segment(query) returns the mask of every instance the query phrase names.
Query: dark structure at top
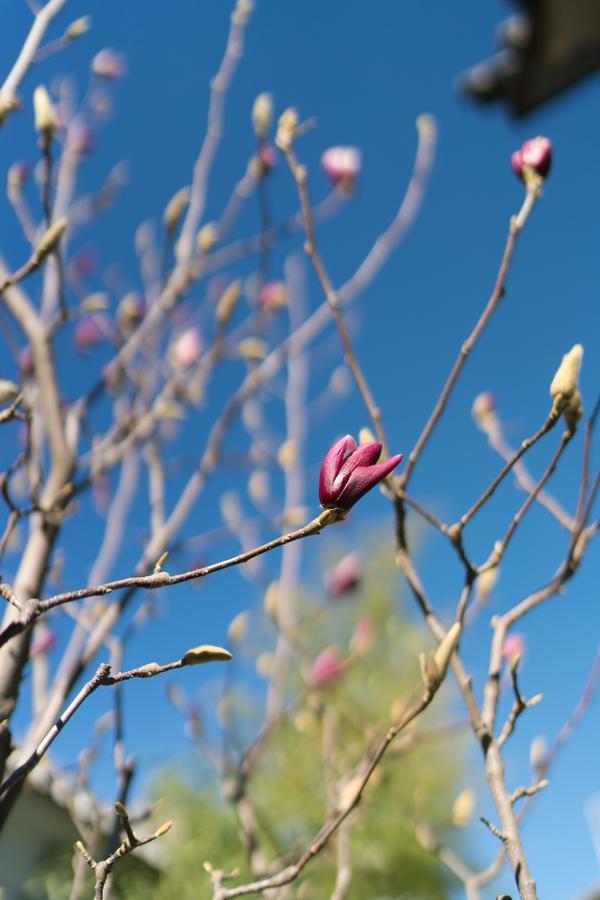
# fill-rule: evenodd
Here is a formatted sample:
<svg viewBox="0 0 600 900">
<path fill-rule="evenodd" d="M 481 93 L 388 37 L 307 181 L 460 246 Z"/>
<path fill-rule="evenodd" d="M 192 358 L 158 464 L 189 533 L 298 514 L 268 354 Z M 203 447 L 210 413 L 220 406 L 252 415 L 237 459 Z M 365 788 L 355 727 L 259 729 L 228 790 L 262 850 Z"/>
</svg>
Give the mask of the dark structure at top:
<svg viewBox="0 0 600 900">
<path fill-rule="evenodd" d="M 465 94 L 483 102 L 505 100 L 514 116 L 524 116 L 548 100 L 558 95 L 600 67 L 600 0 L 515 0 L 523 11 L 512 16 L 500 25 L 496 35 L 500 50 L 497 55 L 473 67 L 460 77 L 460 88 Z"/>
</svg>

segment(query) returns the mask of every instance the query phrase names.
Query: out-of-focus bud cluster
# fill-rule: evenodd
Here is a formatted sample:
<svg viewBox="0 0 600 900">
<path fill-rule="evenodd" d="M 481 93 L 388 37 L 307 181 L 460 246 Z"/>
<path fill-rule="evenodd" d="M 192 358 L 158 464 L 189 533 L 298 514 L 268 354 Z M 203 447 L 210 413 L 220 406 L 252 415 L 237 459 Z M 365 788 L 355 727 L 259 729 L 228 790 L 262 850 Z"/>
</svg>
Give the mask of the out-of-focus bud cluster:
<svg viewBox="0 0 600 900">
<path fill-rule="evenodd" d="M 562 414 L 570 431 L 574 431 L 583 414 L 582 402 L 579 387 L 579 375 L 584 351 L 582 344 L 575 344 L 568 353 L 564 355 L 561 363 L 550 385 L 550 394 L 553 400 L 553 413 Z"/>
</svg>

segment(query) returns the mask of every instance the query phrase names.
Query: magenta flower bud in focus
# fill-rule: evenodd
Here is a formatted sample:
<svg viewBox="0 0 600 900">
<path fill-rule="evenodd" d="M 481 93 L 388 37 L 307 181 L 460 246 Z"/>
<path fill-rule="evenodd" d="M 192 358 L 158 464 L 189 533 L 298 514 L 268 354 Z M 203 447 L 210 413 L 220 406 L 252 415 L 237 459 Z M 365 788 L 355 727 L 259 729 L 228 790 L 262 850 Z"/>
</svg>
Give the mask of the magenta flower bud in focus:
<svg viewBox="0 0 600 900">
<path fill-rule="evenodd" d="M 187 329 L 176 339 L 171 348 L 170 355 L 171 362 L 175 367 L 184 369 L 188 368 L 198 362 L 201 356 L 203 347 L 202 340 L 199 331 L 194 326 Z"/>
<path fill-rule="evenodd" d="M 335 646 L 330 646 L 321 652 L 314 661 L 309 678 L 309 686 L 313 689 L 321 689 L 340 680 L 344 674 L 344 664 L 338 650 Z"/>
<path fill-rule="evenodd" d="M 353 189 L 361 172 L 362 156 L 360 150 L 354 147 L 336 146 L 328 149 L 321 155 L 321 165 L 326 175 L 334 186 L 339 186 L 348 190 Z"/>
<path fill-rule="evenodd" d="M 321 468 L 319 486 L 319 496 L 321 504 L 324 508 L 336 508 L 348 510 L 370 490 L 384 479 L 402 460 L 402 454 L 391 457 L 383 462 L 377 463 L 383 447 L 377 442 L 363 444 L 358 447 L 351 435 L 346 435 L 335 443 L 325 456 Z"/>
<path fill-rule="evenodd" d="M 533 174 L 543 179 L 548 175 L 552 160 L 552 143 L 547 137 L 539 136 L 525 142 L 520 149 L 514 152 L 511 157 L 511 165 L 518 178 L 527 183 L 528 174 Z"/>
<path fill-rule="evenodd" d="M 515 632 L 507 636 L 503 644 L 502 653 L 503 658 L 508 665 L 512 665 L 515 660 L 518 656 L 522 658 L 525 651 L 525 638 L 523 634 L 518 632 Z"/>
<path fill-rule="evenodd" d="M 84 352 L 89 350 L 101 343 L 104 339 L 104 335 L 97 321 L 92 316 L 79 320 L 75 327 L 74 340 L 78 350 Z"/>
<path fill-rule="evenodd" d="M 328 593 L 331 598 L 338 598 L 352 591 L 358 587 L 362 578 L 362 569 L 360 558 L 357 553 L 350 553 L 345 556 L 330 570 L 325 574 L 325 585 Z"/>
<path fill-rule="evenodd" d="M 94 75 L 109 80 L 114 81 L 119 80 L 125 76 L 126 72 L 125 56 L 111 48 L 104 48 L 94 56 L 91 67 Z"/>
</svg>

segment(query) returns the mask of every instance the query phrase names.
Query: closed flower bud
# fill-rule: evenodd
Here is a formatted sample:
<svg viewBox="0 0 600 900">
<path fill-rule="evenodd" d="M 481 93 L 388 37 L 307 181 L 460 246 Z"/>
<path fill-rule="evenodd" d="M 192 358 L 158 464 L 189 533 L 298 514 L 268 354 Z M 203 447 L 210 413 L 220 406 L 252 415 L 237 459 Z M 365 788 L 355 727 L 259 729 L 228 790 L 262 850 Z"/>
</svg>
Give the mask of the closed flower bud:
<svg viewBox="0 0 600 900">
<path fill-rule="evenodd" d="M 541 768 L 546 762 L 548 750 L 546 738 L 540 735 L 534 738 L 531 743 L 530 748 L 529 757 L 531 768 L 535 771 Z"/>
<path fill-rule="evenodd" d="M 582 344 L 575 344 L 568 353 L 564 355 L 561 363 L 550 385 L 550 394 L 553 400 L 553 412 L 562 413 L 569 428 L 572 432 L 583 413 L 581 398 L 578 385 L 580 371 L 583 355 L 583 348 Z"/>
<path fill-rule="evenodd" d="M 92 317 L 87 317 L 78 321 L 75 327 L 74 338 L 75 344 L 78 350 L 82 352 L 89 351 L 104 341 L 104 335 L 96 319 Z"/>
<path fill-rule="evenodd" d="M 126 73 L 126 64 L 124 55 L 111 48 L 104 48 L 95 55 L 92 61 L 92 73 L 98 77 L 111 81 L 116 81 L 122 79 Z"/>
<path fill-rule="evenodd" d="M 367 427 L 364 427 L 360 429 L 358 437 L 359 437 L 359 444 L 362 445 L 376 442 L 376 438 L 371 429 Z"/>
<path fill-rule="evenodd" d="M 360 584 L 362 577 L 362 567 L 359 555 L 356 553 L 350 553 L 345 556 L 330 570 L 325 574 L 325 584 L 327 592 L 330 598 L 335 599 L 341 597 L 357 588 Z"/>
<path fill-rule="evenodd" d="M 201 645 L 188 650 L 182 658 L 183 665 L 196 665 L 219 661 L 229 661 L 233 658 L 231 654 L 227 649 L 212 645 Z"/>
<path fill-rule="evenodd" d="M 248 494 L 255 504 L 263 504 L 269 499 L 269 481 L 268 474 L 263 470 L 256 470 L 252 472 L 248 481 Z"/>
<path fill-rule="evenodd" d="M 523 634 L 518 632 L 514 632 L 505 638 L 502 649 L 502 655 L 507 664 L 512 667 L 523 657 L 526 647 L 525 638 Z"/>
<path fill-rule="evenodd" d="M 350 651 L 357 656 L 363 656 L 370 648 L 373 642 L 374 636 L 374 626 L 372 620 L 367 617 L 363 617 L 357 623 L 350 640 Z"/>
<path fill-rule="evenodd" d="M 87 295 L 83 300 L 80 307 L 87 312 L 94 313 L 92 312 L 106 311 L 109 307 L 109 297 L 107 293 L 102 291 L 98 291 Z"/>
<path fill-rule="evenodd" d="M 92 21 L 90 16 L 86 15 L 74 20 L 67 28 L 65 32 L 65 37 L 71 41 L 77 39 L 90 30 Z"/>
<path fill-rule="evenodd" d="M 169 353 L 169 358 L 173 367 L 180 369 L 186 369 L 197 363 L 201 356 L 203 348 L 202 340 L 198 329 L 194 327 L 190 327 L 181 333 L 175 340 L 171 346 Z"/>
<path fill-rule="evenodd" d="M 487 569 L 477 578 L 476 583 L 475 603 L 482 605 L 486 602 L 497 582 L 499 574 L 499 569 L 497 566 Z"/>
<path fill-rule="evenodd" d="M 472 416 L 478 428 L 485 433 L 489 434 L 497 429 L 498 425 L 494 395 L 491 392 L 487 391 L 477 395 L 473 403 L 472 410 Z"/>
<path fill-rule="evenodd" d="M 172 233 L 177 227 L 189 203 L 190 195 L 190 191 L 189 187 L 184 187 L 175 193 L 167 205 L 164 211 L 163 218 L 164 227 L 168 233 Z"/>
<path fill-rule="evenodd" d="M 46 230 L 42 236 L 34 254 L 34 258 L 36 266 L 40 264 L 48 255 L 56 249 L 68 226 L 68 221 L 66 217 L 62 217 L 55 222 Z"/>
<path fill-rule="evenodd" d="M 270 281 L 263 285 L 259 291 L 258 302 L 261 309 L 270 314 L 277 312 L 285 306 L 287 302 L 287 290 L 284 281 Z"/>
<path fill-rule="evenodd" d="M 146 302 L 142 296 L 134 292 L 128 292 L 122 299 L 119 304 L 117 312 L 117 318 L 119 326 L 122 332 L 127 335 L 133 331 L 142 320 L 146 313 Z"/>
<path fill-rule="evenodd" d="M 354 188 L 360 174 L 362 159 L 360 150 L 354 147 L 335 146 L 330 148 L 323 153 L 321 159 L 321 165 L 327 177 L 334 186 L 349 192 Z"/>
<path fill-rule="evenodd" d="M 247 633 L 249 616 L 248 611 L 242 611 L 236 615 L 229 625 L 227 636 L 230 643 L 235 644 L 242 642 L 245 638 Z"/>
<path fill-rule="evenodd" d="M 218 324 L 223 327 L 228 323 L 236 308 L 241 295 L 241 283 L 238 278 L 226 287 L 218 301 L 215 312 L 215 317 Z"/>
<path fill-rule="evenodd" d="M 277 460 L 282 469 L 289 470 L 293 468 L 296 463 L 298 456 L 298 449 L 297 442 L 293 439 L 290 438 L 283 442 L 280 447 L 277 454 Z"/>
<path fill-rule="evenodd" d="M 471 821 L 475 805 L 475 792 L 471 789 L 465 789 L 459 793 L 454 802 L 452 810 L 452 821 L 454 826 L 460 828 L 466 827 Z"/>
<path fill-rule="evenodd" d="M 200 230 L 198 234 L 197 243 L 198 252 L 203 255 L 212 251 L 215 247 L 218 241 L 218 231 L 217 227 L 214 223 L 210 222 L 204 225 Z"/>
<path fill-rule="evenodd" d="M 267 679 L 270 677 L 273 665 L 273 654 L 269 652 L 263 652 L 257 657 L 255 665 L 257 673 Z"/>
<path fill-rule="evenodd" d="M 268 348 L 265 342 L 259 338 L 254 337 L 250 337 L 241 341 L 238 345 L 238 351 L 241 358 L 249 362 L 258 362 L 265 359 L 268 352 Z"/>
<path fill-rule="evenodd" d="M 7 175 L 7 188 L 9 192 L 16 192 L 20 191 L 27 180 L 30 174 L 28 165 L 24 162 L 20 161 L 14 163 L 9 169 Z"/>
<path fill-rule="evenodd" d="M 325 508 L 349 509 L 370 490 L 384 479 L 402 461 L 402 455 L 397 455 L 378 463 L 382 448 L 381 444 L 376 442 L 357 447 L 355 440 L 350 435 L 346 435 L 335 443 L 326 454 L 321 467 L 319 486 L 319 494 L 321 505 Z"/>
<path fill-rule="evenodd" d="M 279 581 L 273 581 L 268 586 L 265 591 L 263 603 L 264 610 L 269 617 L 275 621 L 277 620 L 279 599 Z"/>
<path fill-rule="evenodd" d="M 44 86 L 40 85 L 35 90 L 33 96 L 35 127 L 39 133 L 48 138 L 52 137 L 56 127 L 55 112 L 47 90 Z"/>
<path fill-rule="evenodd" d="M 259 140 L 265 140 L 268 134 L 272 124 L 273 108 L 272 95 L 266 92 L 258 95 L 254 102 L 252 110 L 252 121 L 255 133 Z"/>
<path fill-rule="evenodd" d="M 344 676 L 344 664 L 338 650 L 335 646 L 331 646 L 322 651 L 314 661 L 312 667 L 309 678 L 309 686 L 315 690 L 321 689 L 329 686 L 339 681 Z"/>
<path fill-rule="evenodd" d="M 278 126 L 275 143 L 282 151 L 286 151 L 292 146 L 294 142 L 299 121 L 298 112 L 292 107 L 290 107 L 283 112 L 278 121 Z"/>
<path fill-rule="evenodd" d="M 0 378 L 0 405 L 8 404 L 14 400 L 19 395 L 19 387 L 14 382 Z"/>
<path fill-rule="evenodd" d="M 552 163 L 552 142 L 546 137 L 539 136 L 525 142 L 520 149 L 512 153 L 511 163 L 514 173 L 526 184 L 537 182 L 544 180 L 548 174 Z"/>
</svg>

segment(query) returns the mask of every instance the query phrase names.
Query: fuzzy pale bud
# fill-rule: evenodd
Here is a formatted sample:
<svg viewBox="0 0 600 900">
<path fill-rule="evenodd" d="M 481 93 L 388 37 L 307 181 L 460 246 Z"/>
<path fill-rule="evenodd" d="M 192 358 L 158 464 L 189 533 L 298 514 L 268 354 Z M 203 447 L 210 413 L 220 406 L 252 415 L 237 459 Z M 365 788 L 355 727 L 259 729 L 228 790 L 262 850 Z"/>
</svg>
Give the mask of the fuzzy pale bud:
<svg viewBox="0 0 600 900">
<path fill-rule="evenodd" d="M 68 221 L 66 217 L 62 217 L 55 222 L 44 232 L 34 253 L 33 258 L 35 266 L 39 266 L 46 257 L 56 249 L 68 226 Z"/>
<path fill-rule="evenodd" d="M 584 351 L 582 344 L 575 344 L 568 353 L 564 355 L 561 363 L 550 385 L 550 394 L 553 400 L 553 411 L 563 414 L 570 430 L 574 430 L 576 425 L 583 413 L 581 398 L 579 391 L 579 375 Z"/>
<path fill-rule="evenodd" d="M 218 324 L 223 327 L 228 323 L 236 308 L 241 295 L 241 283 L 238 278 L 230 283 L 223 292 L 217 304 L 215 312 L 215 317 Z"/>
<path fill-rule="evenodd" d="M 458 794 L 454 802 L 452 809 L 452 821 L 454 826 L 460 828 L 466 827 L 471 821 L 475 805 L 475 792 L 471 789 L 465 789 Z"/>
<path fill-rule="evenodd" d="M 19 395 L 19 387 L 14 382 L 0 378 L 0 406 L 11 402 Z"/>
<path fill-rule="evenodd" d="M 298 113 L 293 107 L 289 107 L 282 114 L 279 119 L 275 143 L 284 152 L 292 147 L 294 142 L 299 121 Z"/>
<path fill-rule="evenodd" d="M 360 150 L 354 147 L 336 146 L 328 149 L 322 154 L 321 163 L 324 172 L 334 187 L 339 187 L 350 192 L 355 186 L 361 171 L 362 159 Z"/>
<path fill-rule="evenodd" d="M 214 223 L 210 222 L 204 225 L 199 231 L 197 239 L 197 244 L 198 252 L 202 255 L 209 253 L 214 249 L 218 241 L 218 232 L 217 227 Z"/>
<path fill-rule="evenodd" d="M 177 228 L 186 209 L 189 204 L 190 196 L 190 191 L 189 187 L 183 187 L 175 193 L 167 205 L 164 211 L 163 218 L 164 227 L 168 233 L 171 233 Z"/>
<path fill-rule="evenodd" d="M 219 661 L 229 661 L 233 658 L 231 654 L 227 649 L 212 645 L 202 645 L 189 649 L 182 658 L 183 665 L 196 665 Z"/>
<path fill-rule="evenodd" d="M 322 651 L 314 661 L 309 678 L 309 686 L 313 689 L 317 690 L 327 687 L 340 680 L 344 674 L 344 664 L 338 650 L 335 646 L 331 646 Z"/>
<path fill-rule="evenodd" d="M 90 30 L 92 22 L 91 18 L 88 14 L 77 19 L 70 23 L 65 32 L 66 39 L 72 41 L 77 39 Z"/>
<path fill-rule="evenodd" d="M 38 132 L 47 138 L 51 138 L 54 132 L 56 126 L 54 109 L 47 90 L 42 84 L 35 89 L 33 96 L 35 127 Z"/>
<path fill-rule="evenodd" d="M 272 94 L 265 92 L 258 95 L 254 102 L 252 110 L 252 121 L 255 133 L 259 140 L 265 140 L 271 127 L 273 114 L 273 109 Z"/>
<path fill-rule="evenodd" d="M 325 587 L 330 598 L 335 599 L 339 598 L 355 590 L 360 584 L 362 577 L 362 567 L 360 558 L 357 553 L 350 553 L 345 556 L 331 569 L 325 574 Z"/>
</svg>

